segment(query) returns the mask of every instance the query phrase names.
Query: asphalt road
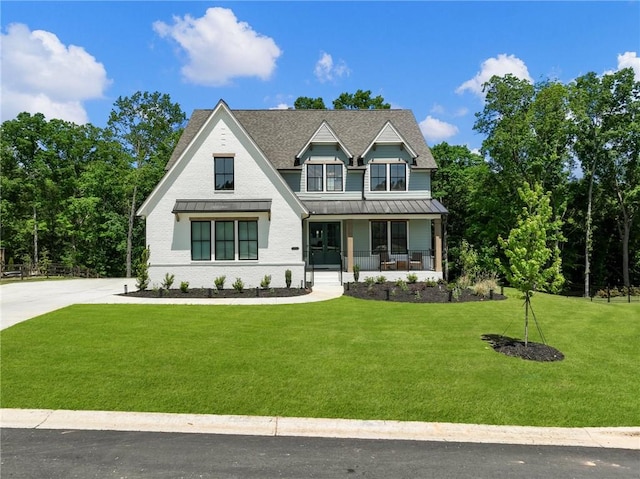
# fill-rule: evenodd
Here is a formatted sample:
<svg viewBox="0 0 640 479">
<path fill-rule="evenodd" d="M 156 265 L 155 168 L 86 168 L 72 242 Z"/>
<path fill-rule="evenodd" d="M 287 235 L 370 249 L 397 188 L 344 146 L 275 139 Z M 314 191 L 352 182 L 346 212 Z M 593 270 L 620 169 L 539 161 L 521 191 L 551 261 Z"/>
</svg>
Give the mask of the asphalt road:
<svg viewBox="0 0 640 479">
<path fill-rule="evenodd" d="M 1 433 L 1 478 L 84 478 L 218 478 L 422 478 L 523 478 L 638 479 L 640 475 L 640 452 L 636 450 L 594 448 L 374 440 L 279 437 L 233 436 L 196 434 L 100 431 L 14 429 L 3 429 Z"/>
</svg>

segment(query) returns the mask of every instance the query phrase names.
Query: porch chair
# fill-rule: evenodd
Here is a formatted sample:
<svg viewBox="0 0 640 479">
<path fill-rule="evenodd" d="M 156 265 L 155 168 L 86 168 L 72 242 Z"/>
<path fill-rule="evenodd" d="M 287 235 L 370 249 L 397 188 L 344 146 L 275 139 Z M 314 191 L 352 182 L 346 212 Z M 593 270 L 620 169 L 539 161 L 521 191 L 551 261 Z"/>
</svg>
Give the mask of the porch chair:
<svg viewBox="0 0 640 479">
<path fill-rule="evenodd" d="M 396 269 L 396 261 L 391 259 L 390 258 L 388 252 L 384 251 L 380 251 L 380 270 Z"/>
<path fill-rule="evenodd" d="M 414 252 L 411 254 L 411 258 L 409 264 L 409 269 L 413 269 L 422 270 L 423 268 L 422 258 L 423 256 L 422 252 Z"/>
</svg>

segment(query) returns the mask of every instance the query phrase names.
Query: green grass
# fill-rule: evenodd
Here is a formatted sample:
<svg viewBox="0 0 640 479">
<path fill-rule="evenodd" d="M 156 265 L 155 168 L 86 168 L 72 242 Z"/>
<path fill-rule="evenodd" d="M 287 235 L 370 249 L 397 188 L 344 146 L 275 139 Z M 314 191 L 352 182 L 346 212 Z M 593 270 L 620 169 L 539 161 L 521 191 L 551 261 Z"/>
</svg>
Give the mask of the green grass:
<svg viewBox="0 0 640 479">
<path fill-rule="evenodd" d="M 407 420 L 498 424 L 564 426 L 640 426 L 640 389 L 638 379 L 640 332 L 640 304 L 604 304 L 539 294 L 534 297 L 533 305 L 548 343 L 566 354 L 565 361 L 550 363 L 531 362 L 495 353 L 479 336 L 489 332 L 522 337 L 523 303 L 515 297 L 506 301 L 450 304 L 407 304 L 363 301 L 345 297 L 328 302 L 277 306 L 84 305 L 72 306 L 11 327 L 1 332 L 2 407 L 25 408 L 147 411 Z"/>
</svg>

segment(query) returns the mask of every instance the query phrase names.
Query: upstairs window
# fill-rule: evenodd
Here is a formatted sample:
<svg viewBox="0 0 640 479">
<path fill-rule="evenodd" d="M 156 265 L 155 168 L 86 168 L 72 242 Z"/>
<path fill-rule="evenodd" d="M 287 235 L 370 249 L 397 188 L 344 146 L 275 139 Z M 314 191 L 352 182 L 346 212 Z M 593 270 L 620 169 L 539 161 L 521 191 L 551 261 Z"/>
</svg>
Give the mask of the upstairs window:
<svg viewBox="0 0 640 479">
<path fill-rule="evenodd" d="M 330 192 L 336 192 L 343 191 L 343 164 L 307 164 L 307 192 L 321 192 L 325 191 Z"/>
<path fill-rule="evenodd" d="M 230 191 L 234 190 L 234 158 L 230 157 L 214 157 L 215 183 L 215 191 Z"/>
<path fill-rule="evenodd" d="M 307 191 L 323 191 L 323 165 L 309 164 L 311 165 L 307 165 Z"/>
<path fill-rule="evenodd" d="M 370 191 L 406 191 L 406 163 L 370 163 Z"/>
</svg>

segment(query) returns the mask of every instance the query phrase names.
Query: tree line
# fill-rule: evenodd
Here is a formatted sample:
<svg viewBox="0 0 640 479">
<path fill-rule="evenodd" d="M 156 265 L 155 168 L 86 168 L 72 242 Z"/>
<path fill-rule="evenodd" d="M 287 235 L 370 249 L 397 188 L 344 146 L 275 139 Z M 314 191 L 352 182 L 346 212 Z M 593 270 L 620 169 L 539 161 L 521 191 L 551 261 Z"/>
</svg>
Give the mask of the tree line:
<svg viewBox="0 0 640 479">
<path fill-rule="evenodd" d="M 554 81 L 532 83 L 512 76 L 494 77 L 485 86 L 486 101 L 483 110 L 477 113 L 474 129 L 485 137 L 479 155 L 465 146 L 442 143 L 431 147 L 439 167 L 433 178 L 433 197 L 440 199 L 450 212 L 446 221 L 447 275 L 452 278 L 460 273 L 460 254 L 473 250 L 483 271 L 497 271 L 495 260 L 504 260 L 497 238 L 506 238 L 515 225 L 524 205 L 517 193 L 524 183 L 540 186 L 549 196 L 554 225 L 562 225 L 554 236 L 562 257 L 562 272 L 567 281 L 565 288 L 590 292 L 590 285 L 640 283 L 640 227 L 635 219 L 640 201 L 640 83 L 634 80 L 632 69 L 604 75 L 586 74 L 567 85 Z M 135 216 L 136 209 L 160 179 L 187 120 L 183 111 L 167 94 L 142 92 L 116 100 L 105 128 L 46 119 L 40 114 L 23 113 L 1 125 L 0 238 L 6 261 L 38 263 L 44 255 L 50 261 L 91 268 L 99 274 L 110 276 L 131 275 L 133 265 L 144 249 L 144 222 Z M 342 94 L 332 103 L 335 109 L 391 108 L 381 96 L 372 97 L 370 90 Z M 326 109 L 323 98 L 299 97 L 293 105 L 298 109 Z"/>
</svg>

